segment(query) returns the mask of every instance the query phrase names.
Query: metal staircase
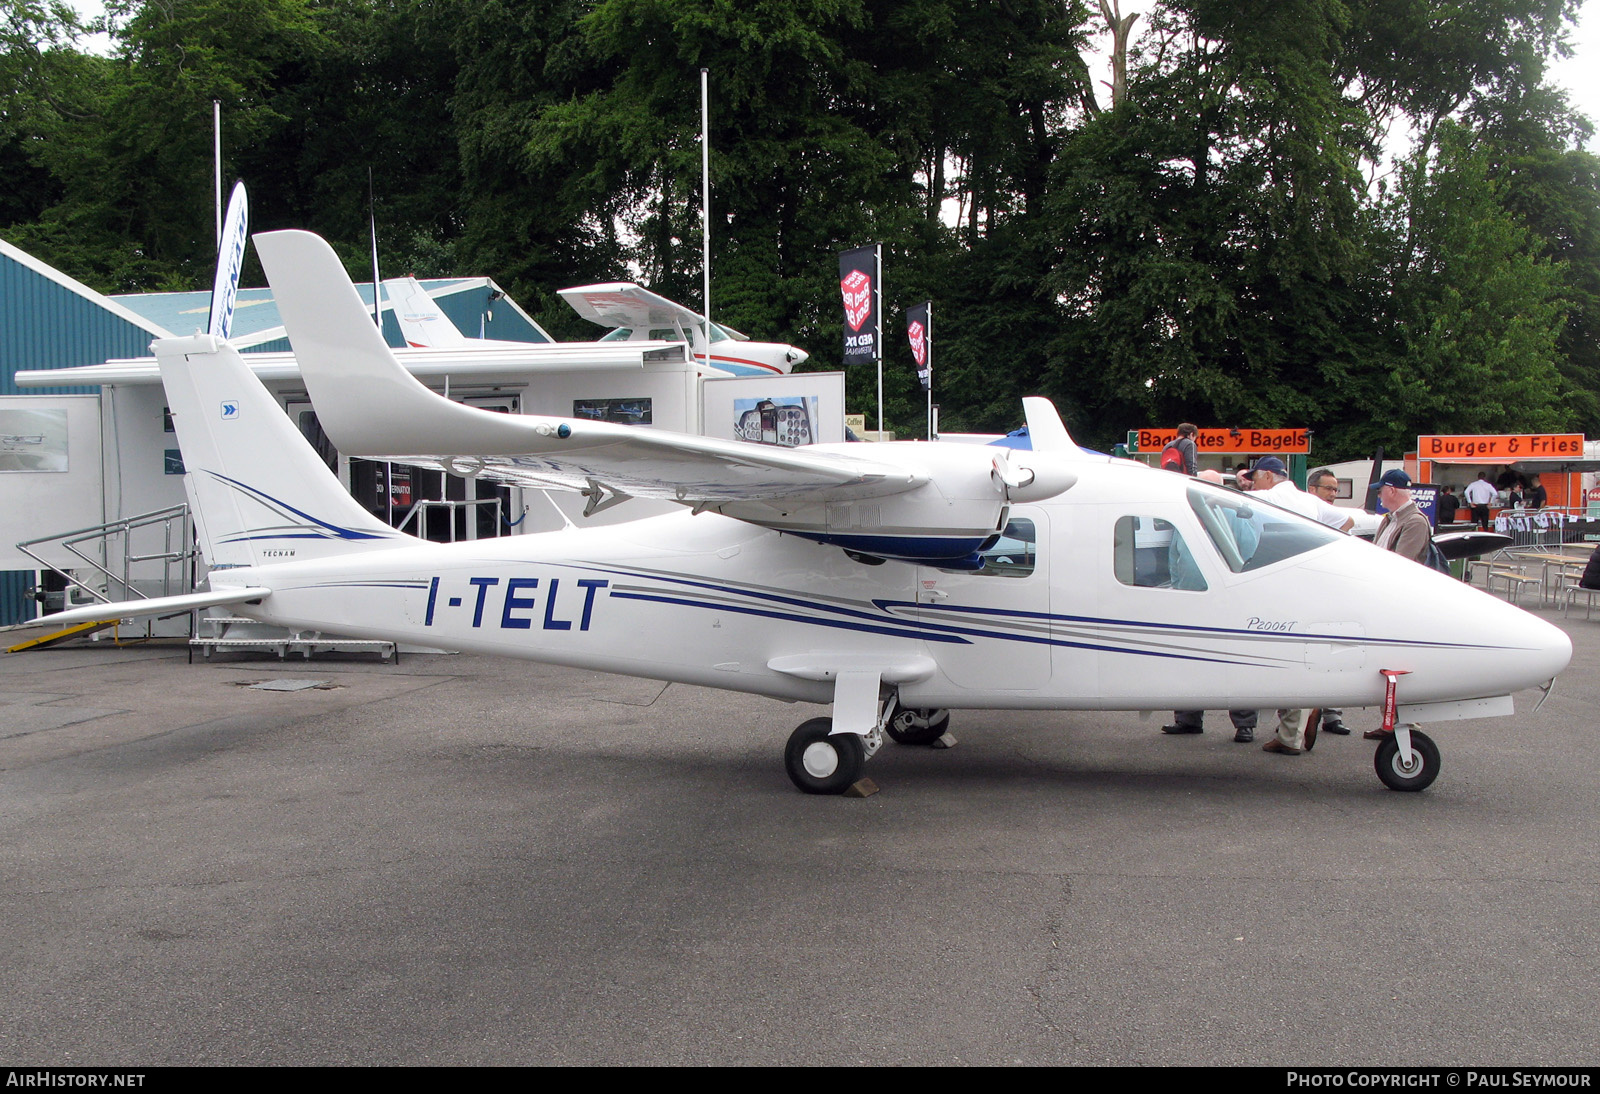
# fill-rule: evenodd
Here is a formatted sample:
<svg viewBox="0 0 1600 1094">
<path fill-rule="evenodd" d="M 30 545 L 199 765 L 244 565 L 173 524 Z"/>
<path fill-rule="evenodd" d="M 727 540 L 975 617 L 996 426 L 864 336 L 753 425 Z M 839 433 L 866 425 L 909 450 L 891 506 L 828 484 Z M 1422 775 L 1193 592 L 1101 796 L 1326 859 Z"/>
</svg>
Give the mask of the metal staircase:
<svg viewBox="0 0 1600 1094">
<path fill-rule="evenodd" d="M 66 583 L 59 610 L 94 604 L 172 596 L 196 591 L 201 561 L 195 546 L 190 508 L 185 504 L 17 544 L 17 549 Z M 216 650 L 275 651 L 281 659 L 297 652 L 308 660 L 313 653 L 326 651 L 373 652 L 390 661 L 396 655 L 394 642 L 343 638 L 318 631 L 297 631 L 234 616 L 219 608 L 221 615 L 202 615 L 199 610 L 186 612 L 188 641 L 209 659 Z M 158 619 L 143 619 L 141 638 L 156 637 Z M 63 551 L 81 563 L 65 569 L 45 556 L 61 557 Z M 160 579 L 152 572 L 159 563 Z"/>
</svg>

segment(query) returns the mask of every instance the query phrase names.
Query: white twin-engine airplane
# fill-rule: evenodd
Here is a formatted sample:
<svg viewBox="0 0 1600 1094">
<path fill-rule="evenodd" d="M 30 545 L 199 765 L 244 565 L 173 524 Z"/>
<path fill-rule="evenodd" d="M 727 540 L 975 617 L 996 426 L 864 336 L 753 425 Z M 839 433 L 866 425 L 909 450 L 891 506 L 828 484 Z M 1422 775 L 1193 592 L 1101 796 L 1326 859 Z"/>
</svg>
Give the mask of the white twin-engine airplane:
<svg viewBox="0 0 1600 1094">
<path fill-rule="evenodd" d="M 1083 452 L 1045 399 L 1025 401 L 1034 451 L 920 443 L 819 445 L 792 450 L 584 420 L 495 414 L 443 399 L 406 373 L 380 338 L 332 250 L 318 236 L 290 230 L 255 237 L 322 425 L 345 453 L 433 464 L 531 486 L 584 489 L 594 507 L 626 494 L 678 500 L 685 511 L 632 523 L 444 545 L 407 537 L 366 513 L 339 485 L 229 344 L 206 334 L 155 344 L 179 436 L 212 592 L 52 615 L 60 623 L 227 603 L 241 615 L 289 626 L 486 653 L 832 705 L 832 717 L 807 720 L 787 741 L 786 770 L 800 790 L 835 794 L 852 786 L 886 734 L 902 743 L 929 743 L 942 734 L 951 708 L 1156 710 L 1382 705 L 1386 670 L 1406 672 L 1398 681 L 1401 723 L 1511 714 L 1511 692 L 1549 681 L 1569 663 L 1572 644 L 1560 629 L 1458 581 L 1255 499 L 1182 476 Z M 1378 775 L 1394 789 L 1422 790 L 1438 773 L 1437 746 L 1403 725 L 1377 749 Z"/>
</svg>

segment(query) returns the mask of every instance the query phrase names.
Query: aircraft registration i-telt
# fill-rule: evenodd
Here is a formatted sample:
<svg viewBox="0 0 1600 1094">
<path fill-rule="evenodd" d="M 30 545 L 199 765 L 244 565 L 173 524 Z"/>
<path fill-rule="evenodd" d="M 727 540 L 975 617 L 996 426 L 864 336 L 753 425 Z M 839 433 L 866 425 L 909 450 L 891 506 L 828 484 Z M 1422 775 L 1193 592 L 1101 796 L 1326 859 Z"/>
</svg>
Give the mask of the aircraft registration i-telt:
<svg viewBox="0 0 1600 1094">
<path fill-rule="evenodd" d="M 1570 662 L 1571 642 L 1559 628 L 1477 589 L 1242 493 L 1077 448 L 1047 400 L 1025 399 L 1033 451 L 912 442 L 774 447 L 588 420 L 496 414 L 449 401 L 407 374 L 381 339 L 331 247 L 312 234 L 289 230 L 254 237 L 322 426 L 343 452 L 587 494 L 591 511 L 629 496 L 674 499 L 684 511 L 627 523 L 453 544 L 421 542 L 369 515 L 341 487 L 230 345 L 208 334 L 154 344 L 184 457 L 210 592 L 63 612 L 53 623 L 229 604 L 238 614 L 286 626 L 480 652 L 834 706 L 831 718 L 809 719 L 790 735 L 784 757 L 792 782 L 810 793 L 842 793 L 885 739 L 929 744 L 956 708 L 1156 710 L 1382 705 L 1387 673 L 1398 674 L 1401 723 L 1511 714 L 1513 692 L 1550 681 Z M 1438 774 L 1438 747 L 1403 724 L 1378 747 L 1374 765 L 1388 787 L 1419 791 Z"/>
</svg>

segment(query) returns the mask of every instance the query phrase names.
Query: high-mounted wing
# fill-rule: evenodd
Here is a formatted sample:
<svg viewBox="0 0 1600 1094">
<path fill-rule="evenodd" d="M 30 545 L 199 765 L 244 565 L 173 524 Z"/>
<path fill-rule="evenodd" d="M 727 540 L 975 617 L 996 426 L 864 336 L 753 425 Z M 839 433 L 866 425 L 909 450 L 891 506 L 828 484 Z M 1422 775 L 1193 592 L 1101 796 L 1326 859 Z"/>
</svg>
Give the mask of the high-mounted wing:
<svg viewBox="0 0 1600 1094">
<path fill-rule="evenodd" d="M 639 331 L 678 325 L 686 332 L 702 323 L 703 317 L 684 306 L 631 282 L 616 282 L 574 287 L 558 290 L 558 294 L 582 317 L 601 326 Z M 745 336 L 729 330 L 731 336 L 744 341 Z"/>
<path fill-rule="evenodd" d="M 877 556 L 961 564 L 1001 531 L 1009 502 L 1041 500 L 1071 487 L 1077 476 L 1057 453 L 999 453 L 970 445 L 823 445 L 791 449 L 571 418 L 499 414 L 455 403 L 431 391 L 403 369 L 371 323 L 337 256 L 321 238 L 301 230 L 259 234 L 255 241 L 321 425 L 340 449 L 348 454 L 436 466 L 460 475 L 484 475 L 527 486 L 574 489 L 590 497 L 590 513 L 630 496 L 666 499 Z"/>
<path fill-rule="evenodd" d="M 621 336 L 635 341 L 646 337 L 687 341 L 694 353 L 713 367 L 739 375 L 785 374 L 810 357 L 806 351 L 788 344 L 751 341 L 747 335 L 715 322 L 709 329 L 709 349 L 702 315 L 631 282 L 613 282 L 558 290 L 560 294 L 578 314 L 596 324 L 618 329 L 609 339 Z"/>
<path fill-rule="evenodd" d="M 254 238 L 321 425 L 345 453 L 415 462 L 433 459 L 459 474 L 482 473 L 530 486 L 585 489 L 598 482 L 613 494 L 668 499 L 696 505 L 742 499 L 875 497 L 914 489 L 928 478 L 917 470 L 851 454 L 771 447 L 579 419 L 497 414 L 450 401 L 434 393 L 404 370 L 376 331 L 335 253 L 320 237 L 299 230 L 260 234 Z"/>
</svg>

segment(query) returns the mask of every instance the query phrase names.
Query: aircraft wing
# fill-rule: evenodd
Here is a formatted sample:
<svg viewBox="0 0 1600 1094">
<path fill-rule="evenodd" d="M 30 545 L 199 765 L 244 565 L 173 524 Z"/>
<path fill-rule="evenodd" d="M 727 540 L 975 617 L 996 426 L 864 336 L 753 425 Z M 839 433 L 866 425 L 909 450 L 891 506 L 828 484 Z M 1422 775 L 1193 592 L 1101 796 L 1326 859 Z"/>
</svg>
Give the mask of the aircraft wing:
<svg viewBox="0 0 1600 1094">
<path fill-rule="evenodd" d="M 680 323 L 686 331 L 700 324 L 703 317 L 686 307 L 631 282 L 616 282 L 575 287 L 559 290 L 558 294 L 582 317 L 599 325 L 611 328 L 623 327 L 635 330 L 645 330 Z"/>
<path fill-rule="evenodd" d="M 322 238 L 300 230 L 257 234 L 255 241 L 321 425 L 342 451 L 349 454 L 440 466 L 460 475 L 483 474 L 524 485 L 573 489 L 604 495 L 664 498 L 692 505 L 744 500 L 799 499 L 829 501 L 884 496 L 915 489 L 930 477 L 923 469 L 852 452 L 781 448 L 580 419 L 499 414 L 453 402 L 427 389 L 404 369 L 374 327 L 336 255 Z"/>
</svg>

